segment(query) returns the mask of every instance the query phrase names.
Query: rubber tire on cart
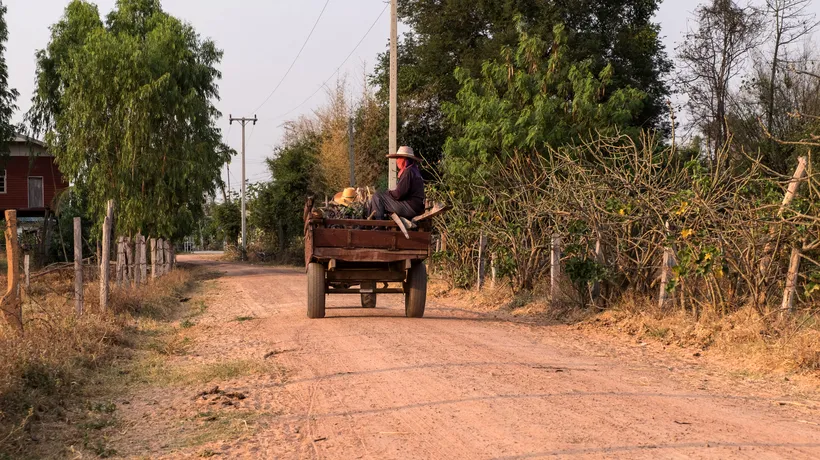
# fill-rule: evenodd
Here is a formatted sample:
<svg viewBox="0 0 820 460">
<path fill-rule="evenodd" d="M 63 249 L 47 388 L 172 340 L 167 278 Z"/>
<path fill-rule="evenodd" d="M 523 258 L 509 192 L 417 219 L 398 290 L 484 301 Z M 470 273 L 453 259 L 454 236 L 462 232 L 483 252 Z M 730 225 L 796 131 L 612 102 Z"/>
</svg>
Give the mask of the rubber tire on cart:
<svg viewBox="0 0 820 460">
<path fill-rule="evenodd" d="M 405 313 L 407 318 L 422 318 L 424 314 L 426 302 L 427 284 L 427 276 L 426 265 L 423 261 L 413 264 L 408 271 L 407 278 L 405 285 Z"/>
<path fill-rule="evenodd" d="M 376 308 L 377 299 L 377 295 L 374 293 L 361 293 L 361 303 L 363 308 Z"/>
<path fill-rule="evenodd" d="M 314 319 L 325 318 L 325 312 L 326 289 L 325 272 L 325 267 L 319 263 L 309 263 L 307 273 L 308 283 L 307 301 L 308 305 L 307 314 L 309 318 Z"/>
</svg>

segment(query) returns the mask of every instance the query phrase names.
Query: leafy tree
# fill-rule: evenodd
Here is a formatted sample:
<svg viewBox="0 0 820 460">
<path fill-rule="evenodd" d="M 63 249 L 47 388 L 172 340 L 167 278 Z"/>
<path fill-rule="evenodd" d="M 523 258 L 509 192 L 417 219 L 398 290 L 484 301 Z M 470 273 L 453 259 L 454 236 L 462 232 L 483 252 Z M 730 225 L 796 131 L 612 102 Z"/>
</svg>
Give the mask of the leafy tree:
<svg viewBox="0 0 820 460">
<path fill-rule="evenodd" d="M 660 127 L 666 115 L 666 99 L 670 92 L 664 78 L 672 68 L 659 37 L 659 26 L 652 21 L 659 4 L 659 0 L 560 0 L 547 2 L 538 0 L 399 0 L 400 19 L 413 29 L 404 36 L 399 46 L 399 90 L 400 142 L 412 146 L 425 157 L 436 160 L 448 136 L 453 133 L 452 123 L 441 110 L 442 103 L 455 101 L 462 84 L 455 76 L 455 68 L 463 68 L 473 75 L 478 75 L 485 61 L 498 57 L 502 47 L 517 47 L 521 28 L 531 36 L 550 42 L 555 25 L 564 24 L 566 32 L 566 58 L 571 62 L 589 61 L 589 71 L 596 75 L 609 66 L 613 70 L 608 89 L 614 90 L 629 87 L 640 89 L 649 95 L 639 112 L 634 113 L 630 124 L 645 127 Z M 386 53 L 381 55 L 373 80 L 380 86 L 379 99 L 386 104 L 389 72 L 388 57 Z"/>
<path fill-rule="evenodd" d="M 575 62 L 567 60 L 568 43 L 565 29 L 560 25 L 555 28 L 553 42 L 549 45 L 538 37 L 522 33 L 517 49 L 502 48 L 501 59 L 485 62 L 480 77 L 472 78 L 465 69 L 458 69 L 455 74 L 462 86 L 455 103 L 445 104 L 444 109 L 452 123 L 461 127 L 457 135 L 447 141 L 445 148 L 445 172 L 451 181 L 489 180 L 494 172 L 491 167 L 512 156 L 546 153 L 547 148 L 575 143 L 594 132 L 606 135 L 619 130 L 629 130 L 636 114 L 641 112 L 649 98 L 647 94 L 631 87 L 609 90 L 615 69 L 608 65 L 595 76 L 590 60 Z"/>
<path fill-rule="evenodd" d="M 755 8 L 738 6 L 733 0 L 713 0 L 709 4 L 698 6 L 695 27 L 687 32 L 683 44 L 677 51 L 682 65 L 678 80 L 681 89 L 689 98 L 687 105 L 695 126 L 706 138 L 709 153 L 715 157 L 717 151 L 724 148 L 729 138 L 726 122 L 729 113 L 730 84 L 732 80 L 740 75 L 749 52 L 757 46 L 762 26 L 759 13 Z"/>
<path fill-rule="evenodd" d="M 116 7 L 103 23 L 95 6 L 82 0 L 74 0 L 67 6 L 64 16 L 53 26 L 50 44 L 37 54 L 37 88 L 28 118 L 34 130 L 43 132 L 61 170 L 88 200 L 89 216 L 97 222 L 102 221 L 106 200 L 113 199 L 117 202 L 117 224 L 119 232 L 135 232 L 173 238 L 188 234 L 202 216 L 206 195 L 213 195 L 220 180 L 220 167 L 229 157 L 229 150 L 220 143 L 220 132 L 214 123 L 219 114 L 212 101 L 218 98 L 216 80 L 221 76 L 216 67 L 222 54 L 212 41 L 201 39 L 193 27 L 165 13 L 157 0 L 118 0 Z"/>
<path fill-rule="evenodd" d="M 284 252 L 294 241 L 303 235 L 304 225 L 302 215 L 306 197 L 320 193 L 324 188 L 317 170 L 320 147 L 323 141 L 319 134 L 307 131 L 276 150 L 274 157 L 266 160 L 273 177 L 271 182 L 260 187 L 253 205 L 251 216 L 251 224 L 266 231 L 277 235 L 280 253 Z"/>
<path fill-rule="evenodd" d="M 0 154 L 8 153 L 8 142 L 13 138 L 15 129 L 11 122 L 11 118 L 16 108 L 15 102 L 19 92 L 12 88 L 9 88 L 8 81 L 8 68 L 5 59 L 5 43 L 8 38 L 8 29 L 5 20 L 5 14 L 8 8 L 0 1 Z"/>
<path fill-rule="evenodd" d="M 234 199 L 225 201 L 221 203 L 214 204 L 211 210 L 214 224 L 219 231 L 217 236 L 223 238 L 230 244 L 236 244 L 241 235 L 241 212 L 240 203 L 237 193 Z"/>
</svg>

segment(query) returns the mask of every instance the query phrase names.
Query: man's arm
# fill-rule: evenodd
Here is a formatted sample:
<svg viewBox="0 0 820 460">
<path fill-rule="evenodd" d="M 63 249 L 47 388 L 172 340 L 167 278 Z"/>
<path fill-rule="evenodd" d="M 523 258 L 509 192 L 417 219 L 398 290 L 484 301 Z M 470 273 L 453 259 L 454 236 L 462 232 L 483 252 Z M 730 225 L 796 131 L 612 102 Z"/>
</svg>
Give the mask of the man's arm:
<svg viewBox="0 0 820 460">
<path fill-rule="evenodd" d="M 399 179 L 396 189 L 388 191 L 392 198 L 398 201 L 404 200 L 407 196 L 410 190 L 411 182 L 411 175 L 409 171 L 406 171 Z"/>
</svg>

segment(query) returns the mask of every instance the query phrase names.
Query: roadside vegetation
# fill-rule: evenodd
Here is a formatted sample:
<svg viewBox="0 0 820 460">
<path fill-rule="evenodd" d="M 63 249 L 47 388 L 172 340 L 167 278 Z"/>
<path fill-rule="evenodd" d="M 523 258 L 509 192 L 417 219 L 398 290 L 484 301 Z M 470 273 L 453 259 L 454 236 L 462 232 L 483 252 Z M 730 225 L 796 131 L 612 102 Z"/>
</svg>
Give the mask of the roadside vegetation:
<svg viewBox="0 0 820 460">
<path fill-rule="evenodd" d="M 39 280 L 31 285 L 31 295 L 24 305 L 25 335 L 21 336 L 8 329 L 0 332 L 0 458 L 36 458 L 39 448 L 54 448 L 55 433 L 49 433 L 47 427 L 73 420 L 80 420 L 78 431 L 65 430 L 66 439 L 57 440 L 80 449 L 95 451 L 96 447 L 84 441 L 85 432 L 82 428 L 88 413 L 114 413 L 113 409 L 95 409 L 99 396 L 111 394 L 124 384 L 126 374 L 121 374 L 114 380 L 106 376 L 143 361 L 135 358 L 142 348 L 168 354 L 185 347 L 184 340 L 155 336 L 169 322 L 192 307 L 180 301 L 189 297 L 202 273 L 181 267 L 147 286 L 134 289 L 119 289 L 112 291 L 109 312 L 100 312 L 98 301 L 99 283 L 86 283 L 86 310 L 84 315 L 77 317 L 72 299 L 73 280 L 57 272 Z M 95 406 L 87 411 L 82 410 L 84 405 Z M 51 442 L 38 443 L 48 436 Z M 71 439 L 72 434 L 80 439 Z"/>
</svg>

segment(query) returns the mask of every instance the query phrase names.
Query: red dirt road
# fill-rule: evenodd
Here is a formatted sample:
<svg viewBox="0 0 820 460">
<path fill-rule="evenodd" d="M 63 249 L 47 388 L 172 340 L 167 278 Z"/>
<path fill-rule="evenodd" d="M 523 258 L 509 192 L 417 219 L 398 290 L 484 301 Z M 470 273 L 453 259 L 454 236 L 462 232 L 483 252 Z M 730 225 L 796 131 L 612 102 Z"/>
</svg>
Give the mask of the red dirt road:
<svg viewBox="0 0 820 460">
<path fill-rule="evenodd" d="M 517 324 L 429 300 L 425 319 L 405 319 L 401 296 L 381 296 L 377 310 L 359 309 L 357 296 L 328 297 L 328 318 L 307 320 L 305 275 L 297 269 L 227 264 L 189 255 L 180 261 L 206 265 L 223 274 L 207 297 L 206 338 L 197 339 L 196 360 L 240 358 L 273 361 L 281 367 L 281 375 L 245 377 L 219 384 L 224 388 L 248 393 L 247 407 L 274 413 L 263 426 L 244 438 L 211 447 L 225 458 L 439 459 L 658 458 L 820 458 L 820 404 L 816 395 L 788 396 L 785 387 L 717 375 L 694 358 L 677 359 L 632 344 L 594 339 L 570 327 Z M 197 452 L 158 452 L 162 455 L 193 455 Z M 255 321 L 231 321 L 238 316 L 253 316 Z"/>
</svg>

